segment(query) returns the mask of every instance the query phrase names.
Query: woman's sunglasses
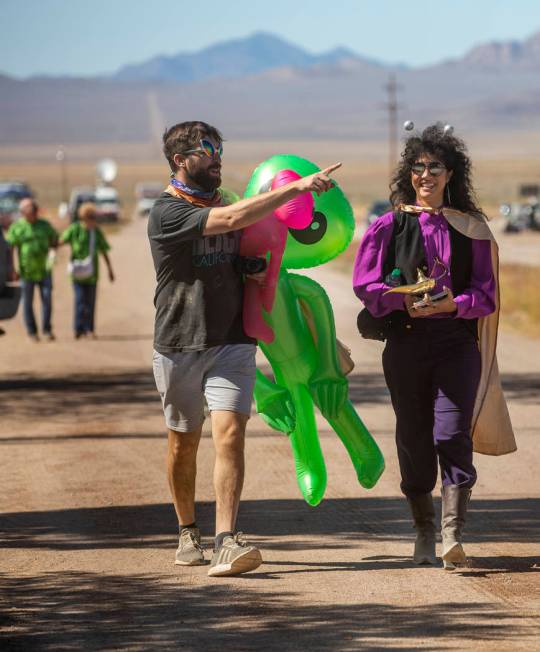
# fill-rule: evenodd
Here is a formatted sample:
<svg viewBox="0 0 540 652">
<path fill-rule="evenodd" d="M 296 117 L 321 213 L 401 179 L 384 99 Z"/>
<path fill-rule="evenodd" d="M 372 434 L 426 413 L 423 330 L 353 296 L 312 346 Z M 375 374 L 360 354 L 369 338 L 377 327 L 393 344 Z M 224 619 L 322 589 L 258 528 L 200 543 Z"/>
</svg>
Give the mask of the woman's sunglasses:
<svg viewBox="0 0 540 652">
<path fill-rule="evenodd" d="M 221 142 L 217 148 L 210 140 L 204 139 L 199 140 L 200 148 L 191 149 L 183 152 L 183 154 L 189 154 L 194 153 L 201 152 L 208 156 L 208 157 L 213 158 L 217 155 L 221 158 L 223 153 L 223 145 Z"/>
<path fill-rule="evenodd" d="M 436 161 L 432 161 L 427 164 L 422 162 L 414 163 L 411 167 L 412 172 L 417 176 L 422 176 L 427 169 L 430 175 L 435 176 L 440 176 L 447 168 L 441 163 Z"/>
</svg>

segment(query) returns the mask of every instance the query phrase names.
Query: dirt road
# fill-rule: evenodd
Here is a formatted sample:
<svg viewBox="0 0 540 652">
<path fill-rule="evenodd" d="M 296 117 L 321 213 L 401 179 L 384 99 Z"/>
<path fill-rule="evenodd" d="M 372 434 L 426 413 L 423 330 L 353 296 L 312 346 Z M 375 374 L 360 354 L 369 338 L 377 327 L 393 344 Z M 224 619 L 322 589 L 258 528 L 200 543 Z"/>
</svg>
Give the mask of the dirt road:
<svg viewBox="0 0 540 652">
<path fill-rule="evenodd" d="M 540 343 L 503 332 L 500 342 L 500 364 L 518 439 L 519 452 L 502 458 L 476 457 L 480 480 L 473 494 L 467 538 L 472 567 L 452 574 L 437 568 L 415 568 L 409 559 L 414 535 L 403 498 L 399 494 L 392 416 L 380 367 L 380 345 L 359 340 L 354 325 L 357 308 L 346 277 L 328 268 L 313 271 L 333 300 L 339 337 L 352 346 L 356 367 L 350 378 L 351 394 L 360 414 L 383 449 L 388 467 L 377 486 L 369 492 L 358 486 L 350 462 L 337 437 L 320 420 L 320 435 L 328 467 L 329 481 L 325 501 L 313 510 L 299 497 L 287 438 L 267 428 L 257 416 L 251 419 L 247 447 L 248 466 L 239 526 L 263 549 L 265 564 L 252 574 L 237 578 L 209 579 L 204 567 L 182 569 L 173 565 L 177 529 L 164 476 L 165 443 L 161 411 L 150 370 L 154 277 L 145 237 L 145 222 L 131 223 L 111 239 L 118 283 L 101 280 L 98 301 L 98 341 L 73 341 L 71 329 L 72 298 L 62 259 L 55 273 L 55 343 L 27 341 L 20 320 L 4 324 L 8 334 L 0 340 L 0 446 L 2 453 L 2 490 L 0 494 L 1 650 L 383 650 L 538 650 L 540 599 L 540 487 L 538 482 L 540 419 Z M 207 430 L 201 444 L 198 480 L 198 520 L 210 546 L 213 522 L 212 445 Z"/>
</svg>

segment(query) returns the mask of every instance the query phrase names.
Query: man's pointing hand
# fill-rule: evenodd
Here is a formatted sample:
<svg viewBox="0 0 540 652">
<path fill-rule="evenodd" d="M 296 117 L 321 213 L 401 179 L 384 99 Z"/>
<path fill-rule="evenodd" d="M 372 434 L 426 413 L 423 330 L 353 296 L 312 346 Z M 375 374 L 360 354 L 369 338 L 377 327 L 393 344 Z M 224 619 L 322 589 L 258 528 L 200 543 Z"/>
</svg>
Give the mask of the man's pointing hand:
<svg viewBox="0 0 540 652">
<path fill-rule="evenodd" d="M 314 192 L 319 195 L 333 188 L 335 184 L 331 179 L 329 175 L 335 170 L 341 167 L 342 164 L 339 162 L 311 175 L 302 178 L 294 182 L 299 190 L 302 192 Z"/>
</svg>

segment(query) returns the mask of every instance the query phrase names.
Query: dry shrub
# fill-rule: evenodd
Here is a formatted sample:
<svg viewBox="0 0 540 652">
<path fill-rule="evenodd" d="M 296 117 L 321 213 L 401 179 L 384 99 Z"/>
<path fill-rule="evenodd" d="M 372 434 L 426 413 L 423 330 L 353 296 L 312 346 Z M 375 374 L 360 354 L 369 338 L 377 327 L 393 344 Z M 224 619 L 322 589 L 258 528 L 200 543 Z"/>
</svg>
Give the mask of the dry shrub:
<svg viewBox="0 0 540 652">
<path fill-rule="evenodd" d="M 513 264 L 502 264 L 500 270 L 501 304 L 501 325 L 531 336 L 540 338 L 540 284 L 539 280 L 540 268 L 532 266 Z"/>
</svg>

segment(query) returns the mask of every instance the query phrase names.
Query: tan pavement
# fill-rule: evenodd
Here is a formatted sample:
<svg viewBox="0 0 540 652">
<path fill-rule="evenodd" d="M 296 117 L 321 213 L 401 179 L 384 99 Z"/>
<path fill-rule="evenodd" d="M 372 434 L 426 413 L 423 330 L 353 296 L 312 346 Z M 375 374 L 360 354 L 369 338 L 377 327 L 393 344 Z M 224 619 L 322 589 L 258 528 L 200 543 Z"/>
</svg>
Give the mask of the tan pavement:
<svg viewBox="0 0 540 652">
<path fill-rule="evenodd" d="M 268 429 L 256 415 L 250 422 L 247 449 L 247 473 L 239 526 L 263 550 L 264 564 L 256 572 L 237 578 L 207 578 L 205 567 L 175 568 L 176 524 L 164 476 L 165 441 L 161 410 L 150 369 L 154 277 L 145 234 L 145 221 L 131 223 L 111 238 L 118 281 L 113 286 L 103 277 L 98 290 L 98 341 L 73 341 L 71 325 L 72 295 L 64 269 L 67 252 L 62 252 L 55 274 L 55 343 L 27 341 L 20 317 L 3 325 L 9 333 L 0 340 L 0 448 L 2 455 L 0 506 L 0 649 L 13 650 L 537 650 L 539 646 L 540 578 L 540 487 L 537 471 L 540 460 L 540 343 L 503 332 L 500 341 L 500 365 L 518 440 L 519 452 L 502 458 L 476 457 L 479 481 L 473 495 L 466 537 L 472 567 L 456 573 L 411 565 L 413 532 L 399 485 L 393 438 L 393 418 L 380 368 L 381 344 L 361 340 L 354 329 L 357 306 L 347 277 L 327 266 L 310 272 L 328 291 L 335 309 L 339 337 L 352 347 L 356 367 L 350 378 L 351 393 L 357 409 L 384 451 L 388 468 L 373 491 L 360 488 L 341 442 L 320 419 L 320 436 L 328 468 L 328 487 L 325 500 L 315 509 L 304 503 L 296 486 L 291 453 L 286 437 Z M 213 529 L 212 442 L 206 429 L 201 446 L 198 479 L 198 521 L 209 546 Z"/>
</svg>

